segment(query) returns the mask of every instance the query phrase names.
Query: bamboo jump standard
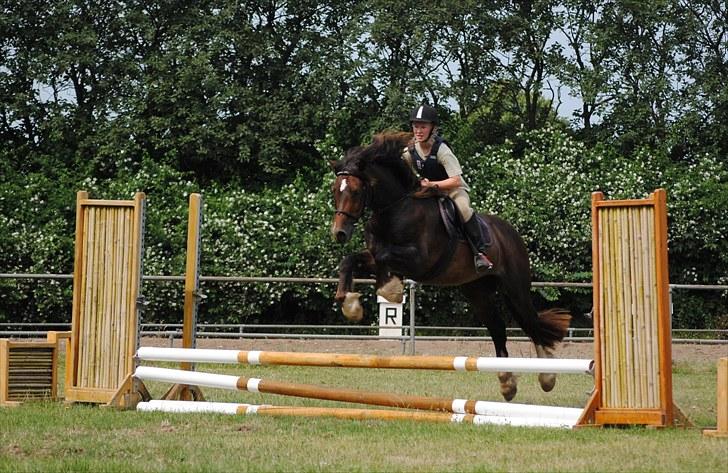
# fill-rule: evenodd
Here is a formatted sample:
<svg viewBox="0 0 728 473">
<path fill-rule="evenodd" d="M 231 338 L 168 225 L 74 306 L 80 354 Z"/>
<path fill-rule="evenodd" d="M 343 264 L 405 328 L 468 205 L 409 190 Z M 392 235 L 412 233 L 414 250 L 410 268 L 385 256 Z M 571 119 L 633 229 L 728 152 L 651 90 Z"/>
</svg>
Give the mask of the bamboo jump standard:
<svg viewBox="0 0 728 473">
<path fill-rule="evenodd" d="M 77 195 L 71 339 L 69 352 L 71 357 L 66 360 L 65 400 L 75 402 L 108 403 L 134 368 L 133 357 L 139 345 L 139 325 L 145 198 L 144 193 L 136 193 L 133 200 L 91 200 L 87 192 L 79 191 Z"/>
<path fill-rule="evenodd" d="M 634 200 L 605 200 L 601 192 L 592 193 L 592 225 L 593 289 L 595 368 L 595 390 L 579 423 L 601 425 L 636 424 L 660 427 L 690 423 L 673 402 L 672 392 L 671 319 L 669 295 L 666 192 L 659 188 L 646 199 Z"/>
</svg>

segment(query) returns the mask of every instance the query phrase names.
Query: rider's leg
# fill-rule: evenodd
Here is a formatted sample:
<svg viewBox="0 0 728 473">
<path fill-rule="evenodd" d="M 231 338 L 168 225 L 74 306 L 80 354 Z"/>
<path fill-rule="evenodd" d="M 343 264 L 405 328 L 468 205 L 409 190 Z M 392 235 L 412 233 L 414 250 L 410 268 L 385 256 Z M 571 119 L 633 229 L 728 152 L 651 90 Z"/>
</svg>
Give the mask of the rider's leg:
<svg viewBox="0 0 728 473">
<path fill-rule="evenodd" d="M 492 268 L 493 264 L 487 256 L 487 249 L 490 243 L 485 239 L 479 224 L 470 205 L 470 201 L 468 193 L 463 189 L 456 189 L 449 194 L 459 211 L 463 221 L 467 236 L 473 249 L 476 271 L 481 272 Z"/>
</svg>

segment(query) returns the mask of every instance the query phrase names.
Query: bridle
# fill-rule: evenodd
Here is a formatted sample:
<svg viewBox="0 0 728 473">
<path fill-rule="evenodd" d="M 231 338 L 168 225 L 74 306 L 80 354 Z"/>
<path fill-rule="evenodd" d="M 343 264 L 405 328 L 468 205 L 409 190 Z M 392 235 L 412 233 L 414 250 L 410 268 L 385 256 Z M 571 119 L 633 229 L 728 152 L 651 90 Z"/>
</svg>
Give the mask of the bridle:
<svg viewBox="0 0 728 473">
<path fill-rule="evenodd" d="M 355 222 L 359 220 L 363 216 L 364 210 L 368 204 L 368 200 L 370 195 L 367 183 L 365 179 L 359 175 L 352 173 L 348 171 L 340 171 L 336 173 L 336 176 L 350 176 L 355 177 L 360 180 L 363 186 L 364 199 L 364 204 L 362 205 L 358 215 L 355 215 L 349 212 L 342 210 L 336 209 L 334 214 L 340 214 L 345 216 Z"/>
</svg>

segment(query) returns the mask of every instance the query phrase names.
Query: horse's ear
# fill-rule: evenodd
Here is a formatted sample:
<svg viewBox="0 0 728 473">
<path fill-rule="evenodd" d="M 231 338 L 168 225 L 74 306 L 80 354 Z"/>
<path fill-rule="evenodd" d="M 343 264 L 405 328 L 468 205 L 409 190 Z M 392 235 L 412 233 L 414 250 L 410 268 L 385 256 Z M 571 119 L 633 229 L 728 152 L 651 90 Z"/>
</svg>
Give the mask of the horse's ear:
<svg viewBox="0 0 728 473">
<path fill-rule="evenodd" d="M 341 160 L 331 160 L 330 159 L 329 164 L 333 172 L 336 173 L 340 172 L 343 166 L 343 164 Z"/>
</svg>

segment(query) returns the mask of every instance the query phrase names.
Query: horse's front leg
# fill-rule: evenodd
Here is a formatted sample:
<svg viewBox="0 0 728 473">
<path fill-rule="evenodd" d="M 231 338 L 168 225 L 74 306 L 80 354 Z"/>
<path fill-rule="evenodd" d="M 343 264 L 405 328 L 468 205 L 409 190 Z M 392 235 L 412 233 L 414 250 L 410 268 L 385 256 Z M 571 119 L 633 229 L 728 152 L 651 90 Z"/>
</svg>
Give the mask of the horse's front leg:
<svg viewBox="0 0 728 473">
<path fill-rule="evenodd" d="M 367 250 L 361 252 L 345 256 L 341 261 L 339 268 L 339 278 L 335 300 L 342 304 L 342 311 L 347 318 L 352 321 L 360 321 L 363 317 L 363 309 L 359 301 L 360 293 L 353 292 L 353 281 L 354 277 L 370 277 L 376 273 L 376 265 L 372 254 Z"/>
<path fill-rule="evenodd" d="M 375 259 L 378 270 L 377 275 L 377 295 L 381 296 L 393 303 L 402 303 L 403 299 L 404 287 L 401 277 L 390 272 L 393 268 L 397 274 L 404 274 L 411 273 L 410 267 L 415 261 L 419 254 L 415 246 L 389 246 L 378 251 Z"/>
</svg>

